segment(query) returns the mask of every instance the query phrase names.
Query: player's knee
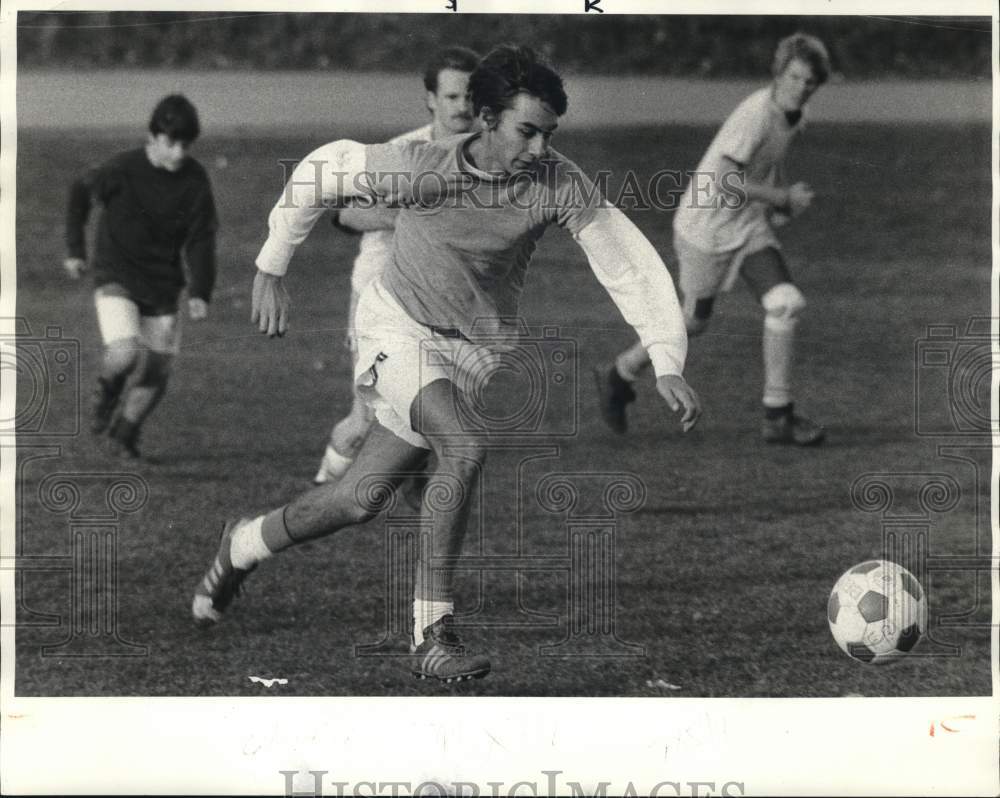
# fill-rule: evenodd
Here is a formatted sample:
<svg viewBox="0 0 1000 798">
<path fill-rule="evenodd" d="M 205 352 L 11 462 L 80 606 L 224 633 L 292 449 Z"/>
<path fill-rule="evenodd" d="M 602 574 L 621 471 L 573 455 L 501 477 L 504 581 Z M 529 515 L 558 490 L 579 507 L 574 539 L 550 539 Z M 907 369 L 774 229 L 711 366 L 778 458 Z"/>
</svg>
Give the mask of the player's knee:
<svg viewBox="0 0 1000 798">
<path fill-rule="evenodd" d="M 134 337 L 116 339 L 106 344 L 104 354 L 104 361 L 106 366 L 116 373 L 130 372 L 138 363 L 142 349 L 139 339 Z"/>
<path fill-rule="evenodd" d="M 172 369 L 173 355 L 168 353 L 158 352 L 150 350 L 145 353 L 141 372 L 136 384 L 143 387 L 156 387 L 165 385 L 169 378 Z"/>
<path fill-rule="evenodd" d="M 792 329 L 796 325 L 801 314 L 806 306 L 806 300 L 798 287 L 791 283 L 785 282 L 774 286 L 761 297 L 761 303 L 765 312 L 765 324 L 774 329 Z"/>
</svg>

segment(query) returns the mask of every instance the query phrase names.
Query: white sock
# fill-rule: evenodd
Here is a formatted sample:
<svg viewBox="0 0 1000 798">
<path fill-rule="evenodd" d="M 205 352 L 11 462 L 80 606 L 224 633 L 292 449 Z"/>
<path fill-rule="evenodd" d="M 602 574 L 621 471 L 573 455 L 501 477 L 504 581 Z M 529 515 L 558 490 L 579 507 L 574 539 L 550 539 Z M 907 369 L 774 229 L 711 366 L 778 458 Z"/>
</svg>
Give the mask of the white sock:
<svg viewBox="0 0 1000 798">
<path fill-rule="evenodd" d="M 768 407 L 781 407 L 791 403 L 791 372 L 794 353 L 794 324 L 781 324 L 769 318 L 765 320 L 763 338 L 764 383 L 763 404 Z"/>
<path fill-rule="evenodd" d="M 270 557 L 274 553 L 269 550 L 262 537 L 262 527 L 264 516 L 262 515 L 238 527 L 232 537 L 230 557 L 234 567 L 245 570 Z"/>
<path fill-rule="evenodd" d="M 637 341 L 633 346 L 618 355 L 615 362 L 615 366 L 618 373 L 623 379 L 629 382 L 634 382 L 647 367 L 650 363 L 648 352 Z"/>
<path fill-rule="evenodd" d="M 425 640 L 422 631 L 446 615 L 454 615 L 454 601 L 437 601 L 414 599 L 413 605 L 414 625 L 414 643 L 418 646 Z"/>
<path fill-rule="evenodd" d="M 347 471 L 353 462 L 353 457 L 346 456 L 337 451 L 332 444 L 328 444 L 325 451 L 319 470 L 316 481 L 321 482 L 341 478 Z"/>
</svg>

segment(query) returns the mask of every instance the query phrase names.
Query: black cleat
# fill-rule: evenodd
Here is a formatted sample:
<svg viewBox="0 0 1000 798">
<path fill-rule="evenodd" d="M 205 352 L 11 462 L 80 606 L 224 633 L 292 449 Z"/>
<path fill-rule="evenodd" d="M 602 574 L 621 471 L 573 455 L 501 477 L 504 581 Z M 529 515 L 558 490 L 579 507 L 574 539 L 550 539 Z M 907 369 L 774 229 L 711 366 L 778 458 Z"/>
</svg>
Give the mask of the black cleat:
<svg viewBox="0 0 1000 798">
<path fill-rule="evenodd" d="M 630 383 L 620 376 L 614 364 L 609 367 L 598 367 L 593 370 L 595 379 L 601 416 L 609 428 L 616 433 L 623 435 L 627 430 L 626 406 L 636 400 L 636 394 Z"/>
<path fill-rule="evenodd" d="M 411 652 L 417 659 L 411 671 L 414 677 L 421 679 L 436 679 L 445 683 L 458 682 L 485 677 L 491 670 L 490 662 L 484 655 L 468 655 L 452 629 L 453 619 L 452 615 L 446 615 L 424 630 L 424 640 L 419 646 L 411 647 Z"/>
<path fill-rule="evenodd" d="M 192 615 L 196 624 L 204 627 L 211 626 L 221 621 L 224 612 L 241 591 L 243 582 L 253 569 L 238 569 L 232 563 L 230 552 L 233 533 L 241 523 L 245 523 L 248 519 L 243 518 L 224 523 L 220 538 L 219 547 L 210 567 L 196 587 L 192 603 Z"/>
<path fill-rule="evenodd" d="M 815 446 L 821 444 L 825 438 L 825 427 L 803 416 L 797 415 L 793 412 L 793 406 L 789 404 L 782 415 L 775 418 L 765 418 L 762 423 L 762 436 L 764 441 L 768 443 L 786 444 L 801 446 Z"/>
</svg>

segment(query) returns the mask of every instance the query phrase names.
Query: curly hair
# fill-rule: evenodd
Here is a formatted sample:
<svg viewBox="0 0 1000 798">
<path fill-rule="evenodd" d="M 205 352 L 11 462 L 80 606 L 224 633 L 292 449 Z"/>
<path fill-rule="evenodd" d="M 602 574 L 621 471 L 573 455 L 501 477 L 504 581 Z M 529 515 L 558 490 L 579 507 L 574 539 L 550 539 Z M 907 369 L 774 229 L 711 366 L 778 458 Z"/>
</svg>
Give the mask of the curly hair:
<svg viewBox="0 0 1000 798">
<path fill-rule="evenodd" d="M 488 108 L 497 113 L 504 109 L 512 107 L 514 99 L 519 93 L 527 93 L 536 97 L 551 108 L 559 117 L 566 113 L 568 102 L 561 77 L 549 66 L 541 61 L 531 48 L 514 45 L 500 45 L 491 50 L 482 60 L 470 77 L 469 88 L 474 114 L 478 115 L 483 108 Z"/>
<path fill-rule="evenodd" d="M 831 69 L 829 52 L 822 41 L 816 37 L 805 33 L 798 32 L 782 39 L 776 49 L 772 66 L 772 73 L 775 77 L 782 74 L 792 60 L 799 59 L 809 64 L 818 83 L 823 84 L 828 80 Z"/>
</svg>

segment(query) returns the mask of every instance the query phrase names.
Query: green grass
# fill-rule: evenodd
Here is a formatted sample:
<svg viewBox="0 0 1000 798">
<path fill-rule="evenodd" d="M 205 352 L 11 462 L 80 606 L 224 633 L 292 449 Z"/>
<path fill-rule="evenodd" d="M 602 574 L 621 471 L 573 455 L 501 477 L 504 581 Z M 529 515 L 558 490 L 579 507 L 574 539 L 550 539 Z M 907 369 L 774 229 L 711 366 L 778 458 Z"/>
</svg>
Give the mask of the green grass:
<svg viewBox="0 0 1000 798">
<path fill-rule="evenodd" d="M 682 436 L 647 380 L 632 411 L 630 435 L 614 437 L 598 421 L 588 370 L 611 357 L 632 338 L 570 238 L 554 229 L 536 252 L 521 312 L 532 325 L 551 324 L 578 344 L 578 434 L 556 441 L 560 457 L 522 465 L 528 449 L 498 451 L 491 456 L 465 550 L 496 554 L 515 553 L 519 534 L 527 554 L 566 554 L 566 521 L 534 501 L 534 483 L 547 473 L 632 473 L 647 491 L 643 508 L 619 519 L 614 551 L 617 635 L 644 648 L 644 656 L 610 658 L 542 656 L 539 649 L 567 634 L 566 572 L 528 572 L 519 598 L 512 574 L 461 575 L 459 610 L 480 609 L 466 633 L 469 643 L 493 657 L 495 674 L 453 692 L 501 695 L 661 695 L 646 682 L 659 679 L 682 686 L 676 696 L 989 695 L 989 607 L 971 613 L 959 626 L 941 626 L 940 618 L 974 610 L 989 597 L 970 571 L 938 571 L 929 576 L 932 635 L 909 659 L 889 669 L 864 668 L 838 652 L 824 617 L 828 591 L 843 570 L 882 551 L 880 518 L 853 508 L 849 487 L 864 473 L 953 474 L 964 490 L 954 510 L 929 517 L 933 554 L 973 553 L 977 518 L 989 516 L 986 498 L 976 504 L 969 468 L 938 456 L 940 441 L 914 435 L 914 344 L 931 324 L 957 324 L 989 312 L 989 128 L 817 125 L 794 154 L 789 174 L 806 178 L 820 194 L 815 209 L 786 231 L 786 251 L 810 304 L 800 334 L 798 380 L 801 409 L 829 426 L 829 445 L 814 451 L 767 448 L 757 440 L 760 314 L 743 286 L 719 301 L 711 329 L 691 345 L 687 375 L 704 399 L 705 415 L 698 430 Z M 67 439 L 22 437 L 19 495 L 24 563 L 68 553 L 69 519 L 40 505 L 37 488 L 50 473 L 135 472 L 150 489 L 146 505 L 121 519 L 118 540 L 118 627 L 121 638 L 148 646 L 148 656 L 134 658 L 43 656 L 68 636 L 71 589 L 67 572 L 24 572 L 19 585 L 16 691 L 19 695 L 256 695 L 266 692 L 247 676 L 285 677 L 289 682 L 268 695 L 438 695 L 441 688 L 413 681 L 399 657 L 356 657 L 354 648 L 382 638 L 385 598 L 386 523 L 382 519 L 279 555 L 255 573 L 224 623 L 206 634 L 189 623 L 189 595 L 209 560 L 221 519 L 280 505 L 308 485 L 330 425 L 349 403 L 348 357 L 341 344 L 355 244 L 321 222 L 297 256 L 288 282 L 293 299 L 293 329 L 283 341 L 260 338 L 248 324 L 252 261 L 266 233 L 266 216 L 280 189 L 279 158 L 299 158 L 320 142 L 291 135 L 281 138 L 204 139 L 196 153 L 211 171 L 222 221 L 219 282 L 208 322 L 186 325 L 175 379 L 143 438 L 149 461 L 134 465 L 107 461 L 87 434 Z M 62 224 L 67 183 L 83 168 L 135 143 L 131 140 L 21 131 L 18 142 L 17 199 L 18 312 L 38 336 L 51 324 L 81 342 L 82 395 L 88 395 L 100 353 L 90 284 L 70 284 L 61 276 Z M 643 180 L 660 168 L 693 168 L 712 135 L 709 129 L 668 127 L 620 132 L 566 133 L 556 145 L 586 169 L 612 168 L 617 180 L 631 166 Z M 648 211 L 630 214 L 673 267 L 668 214 Z M 42 444 L 60 446 L 55 459 L 28 461 Z M 59 624 L 38 627 L 35 613 L 51 613 Z M 86 493 L 83 509 L 100 509 L 100 495 Z M 518 472 L 525 501 L 517 518 Z M 551 625 L 525 627 L 541 613 Z"/>
</svg>

